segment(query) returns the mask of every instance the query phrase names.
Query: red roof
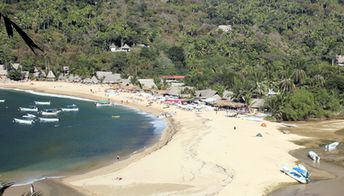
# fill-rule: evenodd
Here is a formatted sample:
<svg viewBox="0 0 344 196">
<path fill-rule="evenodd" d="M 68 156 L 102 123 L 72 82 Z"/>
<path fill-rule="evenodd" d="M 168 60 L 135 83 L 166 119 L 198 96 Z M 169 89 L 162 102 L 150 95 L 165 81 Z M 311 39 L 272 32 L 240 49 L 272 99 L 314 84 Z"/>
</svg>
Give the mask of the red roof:
<svg viewBox="0 0 344 196">
<path fill-rule="evenodd" d="M 167 76 L 161 76 L 161 78 L 168 79 L 183 79 L 187 76 L 177 75 L 169 75 Z"/>
</svg>

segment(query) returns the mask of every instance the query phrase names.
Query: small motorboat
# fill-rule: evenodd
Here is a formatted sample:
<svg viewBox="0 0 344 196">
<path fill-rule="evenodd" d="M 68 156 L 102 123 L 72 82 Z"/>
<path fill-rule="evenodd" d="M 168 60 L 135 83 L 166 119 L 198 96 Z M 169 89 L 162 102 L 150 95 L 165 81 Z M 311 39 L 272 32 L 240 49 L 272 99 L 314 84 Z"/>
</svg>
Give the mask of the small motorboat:
<svg viewBox="0 0 344 196">
<path fill-rule="evenodd" d="M 74 112 L 79 111 L 79 108 L 74 104 L 71 105 L 67 105 L 65 108 L 61 108 L 61 111 L 66 112 L 71 112 L 76 111 Z"/>
<path fill-rule="evenodd" d="M 42 111 L 41 110 L 41 114 L 44 116 L 56 116 L 59 112 L 60 114 L 61 110 L 53 109 L 46 109 Z"/>
<path fill-rule="evenodd" d="M 4 103 L 6 101 L 4 99 L 0 99 L 0 103 Z"/>
<path fill-rule="evenodd" d="M 120 118 L 120 116 L 118 115 L 113 115 L 112 118 Z"/>
<path fill-rule="evenodd" d="M 23 119 L 19 119 L 15 118 L 14 117 L 13 122 L 17 123 L 22 124 L 32 125 L 34 122 L 34 120 Z"/>
<path fill-rule="evenodd" d="M 59 122 L 59 119 L 57 118 L 49 118 L 39 117 L 39 121 L 42 122 Z"/>
<path fill-rule="evenodd" d="M 311 175 L 304 165 L 300 164 L 297 165 L 297 166 L 292 169 L 298 172 L 303 176 L 306 178 L 309 178 Z"/>
<path fill-rule="evenodd" d="M 38 108 L 35 106 L 31 106 L 27 107 L 19 107 L 20 112 L 21 111 L 28 112 L 38 112 Z"/>
<path fill-rule="evenodd" d="M 291 169 L 286 166 L 285 166 L 281 169 L 281 173 L 282 172 L 299 182 L 305 184 L 307 184 L 309 181 L 309 179 L 305 177 L 297 171 L 293 169 Z"/>
<path fill-rule="evenodd" d="M 96 102 L 96 107 L 108 106 L 112 106 L 113 104 L 110 102 L 105 100 L 101 100 L 101 101 Z"/>
<path fill-rule="evenodd" d="M 325 145 L 325 151 L 331 151 L 336 149 L 339 144 L 339 142 L 335 142 Z"/>
<path fill-rule="evenodd" d="M 314 162 L 320 162 L 320 156 L 318 155 L 313 151 L 310 151 L 309 150 L 308 155 Z"/>
<path fill-rule="evenodd" d="M 36 118 L 36 115 L 28 113 L 28 114 L 23 115 L 22 117 L 28 119 L 32 119 Z"/>
<path fill-rule="evenodd" d="M 52 103 L 49 101 L 34 101 L 35 105 L 49 105 Z"/>
</svg>

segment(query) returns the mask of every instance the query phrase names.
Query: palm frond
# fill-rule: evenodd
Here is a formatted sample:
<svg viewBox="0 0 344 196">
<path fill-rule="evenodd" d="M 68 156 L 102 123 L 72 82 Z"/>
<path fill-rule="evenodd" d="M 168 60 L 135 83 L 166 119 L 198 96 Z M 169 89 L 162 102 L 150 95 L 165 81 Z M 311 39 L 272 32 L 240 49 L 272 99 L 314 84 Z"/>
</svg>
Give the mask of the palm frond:
<svg viewBox="0 0 344 196">
<path fill-rule="evenodd" d="M 22 38 L 32 51 L 32 52 L 36 54 L 35 49 L 37 49 L 41 51 L 43 51 L 39 46 L 35 44 L 33 40 L 15 23 L 9 19 L 9 18 L 5 16 L 0 13 L 0 20 L 2 16 L 3 17 L 7 33 L 9 37 L 13 37 L 13 28 L 15 29 Z"/>
<path fill-rule="evenodd" d="M 0 188 L 0 196 L 2 196 L 6 189 L 10 187 L 15 183 L 11 182 L 8 182 L 6 183 L 1 183 Z"/>
</svg>

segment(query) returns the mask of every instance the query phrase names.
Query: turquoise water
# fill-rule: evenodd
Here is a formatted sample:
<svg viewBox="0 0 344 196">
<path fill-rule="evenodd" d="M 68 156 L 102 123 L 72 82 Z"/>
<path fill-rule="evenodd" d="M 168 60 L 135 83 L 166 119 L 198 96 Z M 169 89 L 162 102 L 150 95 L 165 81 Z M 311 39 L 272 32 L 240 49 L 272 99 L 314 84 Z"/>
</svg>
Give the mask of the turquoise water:
<svg viewBox="0 0 344 196">
<path fill-rule="evenodd" d="M 9 90 L 0 90 L 0 99 L 6 99 L 5 103 L 0 103 L 0 179 L 4 180 L 26 181 L 65 172 L 87 167 L 94 165 L 97 161 L 104 160 L 112 161 L 117 153 L 121 156 L 127 155 L 145 146 L 155 138 L 163 128 L 162 122 L 155 119 L 148 115 L 141 112 L 117 105 L 113 107 L 99 107 L 98 109 L 92 101 L 78 100 L 68 98 L 45 96 L 19 91 Z M 55 123 L 41 123 L 37 122 L 32 125 L 25 125 L 13 123 L 13 118 L 18 118 L 27 113 L 18 111 L 18 107 L 26 107 L 30 105 L 34 105 L 34 101 L 51 101 L 51 106 L 37 106 L 40 110 L 46 108 L 60 108 L 67 105 L 76 104 L 79 108 L 79 112 L 61 112 L 58 116 L 61 122 Z M 121 118 L 112 118 L 113 115 L 119 115 Z"/>
</svg>

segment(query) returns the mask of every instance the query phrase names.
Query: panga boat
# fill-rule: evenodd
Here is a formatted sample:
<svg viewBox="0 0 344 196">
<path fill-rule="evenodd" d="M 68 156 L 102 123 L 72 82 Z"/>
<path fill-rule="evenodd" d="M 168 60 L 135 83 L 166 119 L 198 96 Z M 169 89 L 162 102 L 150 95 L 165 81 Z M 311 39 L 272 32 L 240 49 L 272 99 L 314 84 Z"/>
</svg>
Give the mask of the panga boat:
<svg viewBox="0 0 344 196">
<path fill-rule="evenodd" d="M 36 118 L 36 115 L 30 114 L 28 112 L 28 114 L 21 116 L 24 118 L 28 119 L 32 119 Z"/>
<path fill-rule="evenodd" d="M 120 116 L 118 115 L 113 115 L 112 118 L 120 118 Z"/>
<path fill-rule="evenodd" d="M 106 106 L 112 106 L 112 102 L 111 104 L 110 102 L 105 100 L 100 100 L 102 101 L 98 101 L 96 104 L 97 107 Z"/>
<path fill-rule="evenodd" d="M 42 122 L 59 122 L 59 119 L 57 118 L 49 118 L 39 117 L 39 121 Z"/>
<path fill-rule="evenodd" d="M 61 108 L 62 111 L 67 112 L 75 111 L 79 111 L 79 108 L 74 104 L 70 105 L 68 105 L 64 108 Z"/>
<path fill-rule="evenodd" d="M 281 169 L 281 173 L 282 172 L 299 182 L 305 184 L 307 184 L 309 181 L 309 179 L 305 177 L 300 173 L 294 169 L 291 169 L 285 166 Z"/>
<path fill-rule="evenodd" d="M 336 149 L 339 144 L 339 142 L 333 142 L 333 143 L 325 145 L 325 151 L 331 151 Z"/>
<path fill-rule="evenodd" d="M 297 165 L 297 166 L 292 169 L 296 171 L 299 173 L 303 176 L 308 179 L 311 175 L 304 165 L 300 164 Z"/>
<path fill-rule="evenodd" d="M 31 106 L 27 107 L 19 107 L 20 112 L 21 111 L 32 112 L 38 112 L 38 108 L 34 106 Z"/>
<path fill-rule="evenodd" d="M 44 116 L 55 116 L 62 111 L 55 109 L 47 109 L 42 111 L 41 110 L 41 114 Z"/>
<path fill-rule="evenodd" d="M 5 101 L 6 100 L 0 99 L 0 103 L 4 103 Z"/>
<path fill-rule="evenodd" d="M 44 101 L 34 101 L 35 105 L 49 105 L 52 103 L 50 101 L 42 102 Z"/>
<path fill-rule="evenodd" d="M 34 123 L 34 120 L 22 119 L 20 119 L 14 118 L 13 122 L 22 124 L 26 124 L 30 125 Z"/>
<path fill-rule="evenodd" d="M 320 156 L 318 155 L 313 151 L 310 151 L 309 150 L 308 155 L 314 162 L 320 162 Z"/>
</svg>

